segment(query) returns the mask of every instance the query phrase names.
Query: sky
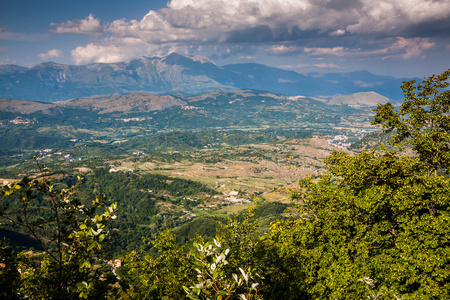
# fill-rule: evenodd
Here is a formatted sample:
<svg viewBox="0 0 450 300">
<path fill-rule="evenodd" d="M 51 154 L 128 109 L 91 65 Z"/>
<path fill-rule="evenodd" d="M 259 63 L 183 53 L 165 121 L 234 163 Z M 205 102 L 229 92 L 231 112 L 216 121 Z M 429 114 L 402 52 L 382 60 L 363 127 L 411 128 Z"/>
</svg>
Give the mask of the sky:
<svg viewBox="0 0 450 300">
<path fill-rule="evenodd" d="M 322 73 L 367 70 L 375 74 L 403 77 L 425 77 L 442 72 L 450 68 L 450 0 L 168 0 L 0 0 L 0 64 L 13 64 L 29 67 L 48 61 L 73 65 L 81 65 L 96 62 L 126 62 L 141 56 L 162 57 L 174 52 L 188 56 L 203 55 L 219 65 L 242 63 L 260 63 L 301 73 L 317 72 Z"/>
</svg>

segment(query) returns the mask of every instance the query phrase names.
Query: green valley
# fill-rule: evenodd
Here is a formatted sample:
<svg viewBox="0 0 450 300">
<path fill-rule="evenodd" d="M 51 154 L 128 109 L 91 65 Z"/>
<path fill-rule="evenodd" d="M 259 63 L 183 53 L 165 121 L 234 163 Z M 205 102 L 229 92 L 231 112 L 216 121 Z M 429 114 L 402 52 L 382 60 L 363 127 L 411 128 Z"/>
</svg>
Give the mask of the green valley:
<svg viewBox="0 0 450 300">
<path fill-rule="evenodd" d="M 78 99 L 62 103 L 43 103 L 27 102 L 11 106 L 9 100 L 1 102 L 1 171 L 0 234 L 12 240 L 11 246 L 2 240 L 0 246 L 0 281 L 5 287 L 1 295 L 11 299 L 33 298 L 69 299 L 322 299 L 444 299 L 449 293 L 450 229 L 449 200 L 448 88 L 449 71 L 415 86 L 413 82 L 404 82 L 405 101 L 399 108 L 372 93 L 326 99 L 280 96 L 258 91 L 212 92 L 194 97 L 152 96 L 143 93 L 96 99 Z M 381 125 L 383 132 L 377 131 L 373 125 Z M 379 144 L 388 141 L 389 147 Z M 380 98 L 382 103 L 372 106 Z"/>
</svg>

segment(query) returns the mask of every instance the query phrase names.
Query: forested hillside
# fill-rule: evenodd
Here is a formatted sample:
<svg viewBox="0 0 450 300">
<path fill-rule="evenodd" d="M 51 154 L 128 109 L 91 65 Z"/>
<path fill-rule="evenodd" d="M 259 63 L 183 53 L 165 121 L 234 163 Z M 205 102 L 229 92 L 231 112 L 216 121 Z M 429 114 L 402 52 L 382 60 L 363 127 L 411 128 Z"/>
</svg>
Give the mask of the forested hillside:
<svg viewBox="0 0 450 300">
<path fill-rule="evenodd" d="M 243 90 L 231 92 L 218 91 L 186 98 L 167 96 L 159 97 L 141 93 L 107 98 L 81 99 L 51 104 L 19 100 L 0 99 L 0 167 L 4 170 L 9 166 L 27 163 L 31 157 L 35 155 L 48 161 L 62 160 L 65 155 L 69 155 L 74 160 L 115 155 L 134 155 L 138 152 L 148 154 L 170 151 L 185 151 L 270 142 L 316 135 L 343 135 L 346 143 L 354 142 L 371 130 L 370 123 L 373 106 L 329 105 L 314 98 L 281 96 L 259 91 Z M 54 153 L 63 153 L 62 157 Z"/>
<path fill-rule="evenodd" d="M 450 109 L 449 70 L 417 84 L 413 81 L 403 83 L 404 103 L 397 109 L 390 103 L 378 104 L 372 124 L 381 126 L 384 132 L 391 134 L 390 148 L 381 146 L 354 154 L 347 151 L 333 151 L 323 162 L 324 166 L 306 176 L 297 176 L 328 150 L 315 140 L 317 152 L 300 164 L 286 156 L 285 165 L 297 175 L 296 185 L 280 183 L 276 189 L 290 193 L 290 204 L 266 201 L 271 192 L 254 198 L 249 208 L 226 216 L 200 216 L 189 223 L 180 220 L 200 205 L 207 206 L 224 186 L 221 175 L 216 175 L 213 188 L 196 180 L 186 179 L 181 167 L 188 157 L 206 158 L 194 152 L 159 155 L 178 160 L 171 166 L 180 166 L 180 178 L 158 174 L 118 171 L 118 158 L 110 159 L 107 166 L 94 168 L 78 177 L 59 171 L 51 174 L 36 156 L 34 172 L 18 182 L 5 183 L 1 189 L 0 218 L 12 228 L 20 228 L 35 239 L 43 250 L 20 252 L 2 241 L 0 247 L 0 297 L 6 299 L 340 299 L 447 299 L 450 294 L 450 144 Z M 294 145 L 286 143 L 278 148 L 263 147 L 249 159 L 244 148 L 238 148 L 245 163 L 260 163 L 253 173 L 265 172 L 278 163 L 278 156 L 295 150 Z M 237 162 L 226 159 L 228 152 L 222 152 L 220 168 L 232 168 Z M 133 231 L 142 235 L 141 246 L 126 241 Z M 236 201 L 243 190 L 228 194 L 229 202 Z M 401 151 L 406 142 L 414 153 L 411 157 Z M 203 236 L 194 236 L 193 227 L 201 227 Z M 155 167 L 152 161 L 147 161 L 140 166 Z M 128 202 L 126 207 L 120 205 L 125 198 Z M 174 219 L 163 213 L 170 210 Z"/>
</svg>

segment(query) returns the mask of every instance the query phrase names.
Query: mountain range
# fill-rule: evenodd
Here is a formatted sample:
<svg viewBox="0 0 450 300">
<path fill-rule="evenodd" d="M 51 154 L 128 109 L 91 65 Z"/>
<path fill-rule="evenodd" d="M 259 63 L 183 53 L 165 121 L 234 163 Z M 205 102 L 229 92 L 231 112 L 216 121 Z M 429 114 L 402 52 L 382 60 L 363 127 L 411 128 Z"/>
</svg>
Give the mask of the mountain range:
<svg viewBox="0 0 450 300">
<path fill-rule="evenodd" d="M 78 109 L 84 111 L 92 111 L 101 115 L 115 112 L 119 112 L 125 114 L 135 114 L 159 111 L 174 107 L 180 107 L 184 109 L 196 109 L 203 108 L 201 103 L 209 103 L 215 106 L 244 101 L 254 104 L 256 98 L 260 102 L 268 104 L 265 108 L 267 110 L 272 110 L 274 105 L 280 105 L 291 102 L 308 103 L 311 107 L 315 103 L 322 103 L 326 105 L 343 105 L 357 107 L 373 107 L 380 103 L 384 104 L 390 101 L 388 98 L 373 92 L 362 92 L 353 94 L 338 96 L 330 99 L 318 98 L 307 98 L 303 96 L 279 96 L 274 94 L 252 90 L 220 91 L 214 91 L 194 96 L 186 97 L 167 95 L 163 95 L 159 96 L 141 92 L 124 95 L 94 98 L 80 98 L 64 101 L 56 101 L 52 103 L 42 102 L 30 100 L 24 100 L 0 98 L 0 112 L 10 113 L 22 115 L 29 115 L 38 112 L 49 115 L 60 114 L 63 110 Z"/>
<path fill-rule="evenodd" d="M 0 97 L 12 99 L 23 99 L 47 102 L 63 101 L 78 98 L 93 98 L 123 95 L 138 92 L 144 92 L 159 95 L 192 96 L 216 90 L 228 91 L 243 89 L 250 89 L 291 96 L 298 95 L 332 98 L 337 96 L 361 92 L 375 92 L 385 97 L 396 100 L 402 98 L 401 83 L 409 78 L 401 79 L 387 76 L 375 75 L 367 71 L 361 71 L 345 73 L 312 74 L 304 75 L 295 72 L 253 63 L 219 66 L 202 56 L 187 57 L 173 53 L 165 57 L 141 57 L 126 63 L 97 63 L 75 66 L 46 62 L 30 68 L 14 65 L 0 65 Z"/>
</svg>

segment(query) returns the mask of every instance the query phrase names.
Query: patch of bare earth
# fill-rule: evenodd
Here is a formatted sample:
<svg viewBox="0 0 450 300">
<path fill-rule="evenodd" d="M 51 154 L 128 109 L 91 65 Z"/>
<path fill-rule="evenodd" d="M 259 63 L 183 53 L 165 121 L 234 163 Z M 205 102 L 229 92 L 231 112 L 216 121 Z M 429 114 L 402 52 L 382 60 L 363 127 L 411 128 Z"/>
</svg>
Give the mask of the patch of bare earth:
<svg viewBox="0 0 450 300">
<path fill-rule="evenodd" d="M 288 200 L 288 192 L 273 192 L 274 188 L 291 184 L 295 184 L 297 180 L 324 168 L 323 160 L 336 148 L 329 145 L 324 138 L 311 138 L 291 141 L 286 143 L 250 145 L 234 148 L 237 153 L 242 150 L 246 150 L 247 156 L 239 156 L 235 159 L 223 159 L 216 163 L 184 162 L 178 162 L 170 164 L 156 161 L 148 161 L 137 165 L 130 162 L 121 164 L 125 166 L 143 171 L 173 176 L 199 181 L 225 194 L 233 190 L 240 190 L 250 197 L 257 191 L 263 193 L 264 197 L 275 201 Z M 262 151 L 271 158 L 267 159 L 252 156 L 252 148 L 255 152 Z M 214 156 L 214 150 L 200 151 Z M 296 157 L 292 160 L 285 160 L 292 156 Z"/>
</svg>

